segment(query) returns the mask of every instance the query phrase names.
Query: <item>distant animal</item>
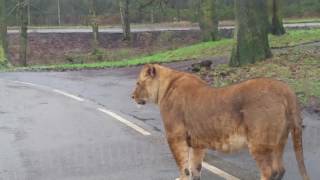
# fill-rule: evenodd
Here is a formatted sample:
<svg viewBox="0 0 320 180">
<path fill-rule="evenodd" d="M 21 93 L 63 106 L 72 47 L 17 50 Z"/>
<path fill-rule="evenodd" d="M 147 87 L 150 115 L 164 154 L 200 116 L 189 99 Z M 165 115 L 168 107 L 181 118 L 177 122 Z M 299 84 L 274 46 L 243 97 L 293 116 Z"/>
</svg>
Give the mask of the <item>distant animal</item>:
<svg viewBox="0 0 320 180">
<path fill-rule="evenodd" d="M 138 77 L 136 87 L 131 97 L 139 104 L 144 104 L 148 101 L 159 105 L 165 128 L 167 140 L 180 172 L 179 180 L 186 180 L 190 178 L 193 180 L 199 180 L 201 172 L 203 159 L 207 148 L 224 152 L 231 152 L 239 150 L 243 148 L 248 148 L 250 153 L 255 160 L 261 173 L 261 180 L 281 180 L 285 172 L 283 161 L 283 155 L 285 146 L 287 142 L 288 134 L 291 133 L 296 157 L 303 180 L 309 180 L 304 163 L 302 141 L 302 120 L 300 114 L 299 106 L 294 92 L 284 83 L 277 80 L 266 78 L 251 79 L 240 83 L 220 88 L 215 88 L 211 87 L 198 77 L 192 74 L 177 71 L 160 65 L 152 64 L 148 64 L 143 67 Z"/>
</svg>

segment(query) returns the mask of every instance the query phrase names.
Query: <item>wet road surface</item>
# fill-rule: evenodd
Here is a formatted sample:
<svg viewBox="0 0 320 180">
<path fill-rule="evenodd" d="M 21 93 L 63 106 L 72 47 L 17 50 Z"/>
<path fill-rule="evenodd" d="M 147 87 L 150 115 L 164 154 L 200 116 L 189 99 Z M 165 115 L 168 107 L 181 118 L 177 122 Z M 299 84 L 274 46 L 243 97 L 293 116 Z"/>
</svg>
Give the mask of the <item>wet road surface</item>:
<svg viewBox="0 0 320 180">
<path fill-rule="evenodd" d="M 15 80 L 34 83 L 62 90 L 79 96 L 105 108 L 110 109 L 125 118 L 151 132 L 151 136 L 145 137 L 138 134 L 100 113 L 85 103 L 80 104 L 64 97 L 33 90 L 23 86 L 15 88 L 5 83 L 1 83 L 1 90 L 6 89 L 8 95 L 1 94 L 0 116 L 5 118 L 4 122 L 0 121 L 0 142 L 9 144 L 5 149 L 0 149 L 0 159 L 10 157 L 14 159 L 10 165 L 0 166 L 0 175 L 7 172 L 2 170 L 18 167 L 22 175 L 29 175 L 33 177 L 50 177 L 47 179 L 80 179 L 80 176 L 87 179 L 172 179 L 178 174 L 164 138 L 162 122 L 157 107 L 150 105 L 139 108 L 130 99 L 130 95 L 134 87 L 136 77 L 140 67 L 97 70 L 88 70 L 69 72 L 50 72 L 4 73 L 0 74 L 0 79 Z M 254 162 L 245 150 L 236 154 L 228 155 L 212 152 L 207 155 L 206 160 L 211 164 L 235 176 L 246 180 L 257 179 L 258 172 Z M 311 179 L 317 179 L 320 175 L 319 169 L 320 165 L 320 117 L 304 112 L 304 148 L 305 160 Z M 285 180 L 297 180 L 301 179 L 299 174 L 290 138 L 284 155 L 286 171 Z M 221 179 L 207 171 L 203 174 L 205 179 Z M 170 64 L 175 68 L 183 70 L 188 66 L 188 61 L 184 64 Z M 17 136 L 14 130 L 9 129 L 21 129 Z M 19 141 L 15 140 L 21 136 L 26 138 Z M 2 111 L 16 113 L 1 113 Z M 23 91 L 31 91 L 29 94 Z M 23 121 L 23 117 L 28 119 Z M 27 104 L 21 103 L 27 101 Z"/>
<path fill-rule="evenodd" d="M 174 179 L 177 175 L 177 169 L 163 137 L 156 133 L 150 136 L 144 136 L 124 126 L 105 114 L 98 111 L 95 104 L 88 102 L 82 103 L 56 93 L 44 89 L 32 87 L 19 83 L 0 80 L 0 150 L 0 180 L 130 180 L 161 180 Z M 222 179 L 209 172 L 204 171 L 204 179 Z"/>
</svg>

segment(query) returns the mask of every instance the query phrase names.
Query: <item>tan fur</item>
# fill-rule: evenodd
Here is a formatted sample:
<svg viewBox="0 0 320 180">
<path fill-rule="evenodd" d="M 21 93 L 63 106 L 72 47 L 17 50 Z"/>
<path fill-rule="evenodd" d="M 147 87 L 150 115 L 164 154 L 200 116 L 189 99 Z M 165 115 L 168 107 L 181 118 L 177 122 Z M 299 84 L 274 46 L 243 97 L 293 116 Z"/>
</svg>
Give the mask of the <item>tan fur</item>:
<svg viewBox="0 0 320 180">
<path fill-rule="evenodd" d="M 247 147 L 252 155 L 261 171 L 261 179 L 266 180 L 281 180 L 284 173 L 282 158 L 284 147 L 286 143 L 289 132 L 292 132 L 294 145 L 300 171 L 304 180 L 308 179 L 303 160 L 302 149 L 302 136 L 301 121 L 299 109 L 295 95 L 285 83 L 276 80 L 265 78 L 253 79 L 237 84 L 221 88 L 212 88 L 196 76 L 186 73 L 177 71 L 158 65 L 145 65 L 142 69 L 139 75 L 136 89 L 133 94 L 133 97 L 137 103 L 152 102 L 159 105 L 166 132 L 166 136 L 171 150 L 179 168 L 180 172 L 180 180 L 187 180 L 191 174 L 193 179 L 200 179 L 201 163 L 206 149 L 211 149 L 224 152 L 232 152 Z"/>
</svg>

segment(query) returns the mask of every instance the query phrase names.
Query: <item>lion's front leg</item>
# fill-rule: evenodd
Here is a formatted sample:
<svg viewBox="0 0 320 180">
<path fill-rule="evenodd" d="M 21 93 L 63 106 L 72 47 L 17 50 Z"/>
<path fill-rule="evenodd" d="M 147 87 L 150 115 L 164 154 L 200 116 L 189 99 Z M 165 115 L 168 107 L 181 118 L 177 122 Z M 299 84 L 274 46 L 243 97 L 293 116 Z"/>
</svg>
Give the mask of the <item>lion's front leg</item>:
<svg viewBox="0 0 320 180">
<path fill-rule="evenodd" d="M 192 178 L 190 179 L 195 180 L 200 180 L 202 167 L 202 163 L 205 155 L 206 150 L 201 148 L 191 148 L 190 151 L 190 165 Z"/>
<path fill-rule="evenodd" d="M 191 173 L 189 169 L 189 149 L 188 145 L 184 136 L 173 136 L 171 137 L 167 137 L 168 143 L 175 160 L 178 166 L 180 174 L 179 180 L 189 180 Z"/>
</svg>

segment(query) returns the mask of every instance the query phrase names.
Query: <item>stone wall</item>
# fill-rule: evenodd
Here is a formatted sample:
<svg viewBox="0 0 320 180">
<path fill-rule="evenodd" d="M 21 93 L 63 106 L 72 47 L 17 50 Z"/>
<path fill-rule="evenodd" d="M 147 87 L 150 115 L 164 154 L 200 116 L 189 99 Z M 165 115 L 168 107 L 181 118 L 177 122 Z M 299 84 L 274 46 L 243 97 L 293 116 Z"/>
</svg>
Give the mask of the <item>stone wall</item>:
<svg viewBox="0 0 320 180">
<path fill-rule="evenodd" d="M 65 63 L 66 56 L 71 53 L 75 54 L 76 53 L 83 54 L 91 51 L 92 33 L 29 33 L 28 64 L 46 64 Z M 132 42 L 130 45 L 122 40 L 122 33 L 100 33 L 99 39 L 101 48 L 109 50 L 124 48 L 147 49 L 153 49 L 149 51 L 160 49 L 170 49 L 195 43 L 200 41 L 200 32 L 195 30 L 193 31 L 184 31 L 146 32 L 132 33 Z M 19 64 L 19 34 L 15 33 L 16 34 L 9 34 L 9 50 L 12 62 L 16 65 Z"/>
</svg>

